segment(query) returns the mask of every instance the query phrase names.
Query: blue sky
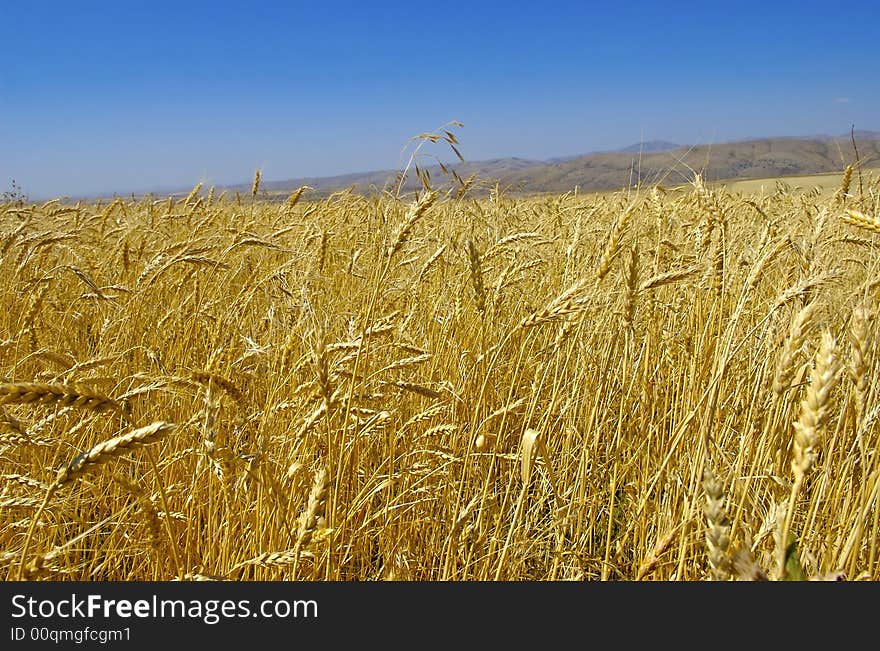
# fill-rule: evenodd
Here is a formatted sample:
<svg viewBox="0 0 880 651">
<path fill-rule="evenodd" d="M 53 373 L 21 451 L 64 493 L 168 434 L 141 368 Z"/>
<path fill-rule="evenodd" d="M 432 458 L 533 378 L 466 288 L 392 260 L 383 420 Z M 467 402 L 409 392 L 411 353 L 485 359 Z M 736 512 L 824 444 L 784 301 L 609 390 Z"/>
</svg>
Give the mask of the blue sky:
<svg viewBox="0 0 880 651">
<path fill-rule="evenodd" d="M 545 2 L 269 2 L 2 2 L 0 18 L 0 190 L 9 189 L 13 177 L 32 198 L 249 181 L 257 167 L 270 180 L 401 167 L 401 151 L 410 137 L 459 119 L 462 154 L 470 160 L 512 156 L 541 159 L 625 146 L 640 140 L 660 139 L 689 144 L 771 135 L 840 134 L 855 128 L 880 130 L 880 2 Z"/>
</svg>

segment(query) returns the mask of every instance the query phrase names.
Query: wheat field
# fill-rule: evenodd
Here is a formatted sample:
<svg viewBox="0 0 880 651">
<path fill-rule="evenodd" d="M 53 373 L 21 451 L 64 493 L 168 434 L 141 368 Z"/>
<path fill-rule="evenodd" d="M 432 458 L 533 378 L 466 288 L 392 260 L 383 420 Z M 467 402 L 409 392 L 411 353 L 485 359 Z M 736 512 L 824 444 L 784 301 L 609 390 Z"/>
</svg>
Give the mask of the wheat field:
<svg viewBox="0 0 880 651">
<path fill-rule="evenodd" d="M 4 204 L 0 210 L 0 561 L 7 580 L 880 580 L 880 393 L 875 312 L 880 262 L 880 183 L 869 177 L 860 193 L 850 172 L 836 191 L 745 195 L 695 181 L 677 191 L 649 188 L 605 194 L 520 198 L 496 191 L 482 199 L 425 189 L 405 199 L 341 192 L 316 202 L 302 189 L 282 202 L 264 200 L 258 173 L 251 194 L 231 196 L 195 187 L 187 198 L 121 200 L 92 204 Z"/>
</svg>

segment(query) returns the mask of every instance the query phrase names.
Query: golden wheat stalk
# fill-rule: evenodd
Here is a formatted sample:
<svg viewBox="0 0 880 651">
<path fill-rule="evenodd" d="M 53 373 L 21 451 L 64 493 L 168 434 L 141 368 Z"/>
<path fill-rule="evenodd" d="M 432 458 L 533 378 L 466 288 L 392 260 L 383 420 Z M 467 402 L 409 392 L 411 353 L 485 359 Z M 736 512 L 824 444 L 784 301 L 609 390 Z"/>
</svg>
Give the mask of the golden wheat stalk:
<svg viewBox="0 0 880 651">
<path fill-rule="evenodd" d="M 300 200 L 305 191 L 312 188 L 306 185 L 303 185 L 296 190 L 288 197 L 287 204 L 288 208 L 293 208 Z"/>
<path fill-rule="evenodd" d="M 631 250 L 630 260 L 626 272 L 626 281 L 623 310 L 623 330 L 628 331 L 633 330 L 638 296 L 639 266 L 639 260 L 638 247 L 634 246 Z"/>
<path fill-rule="evenodd" d="M 296 538 L 295 552 L 293 562 L 293 572 L 295 577 L 301 550 L 309 545 L 316 531 L 323 524 L 329 489 L 329 476 L 326 469 L 322 468 L 316 472 L 305 510 L 300 515 Z"/>
<path fill-rule="evenodd" d="M 873 315 L 867 307 L 863 305 L 855 308 L 851 324 L 850 337 L 852 357 L 849 373 L 855 389 L 857 413 L 857 418 L 860 422 L 865 412 L 870 379 L 869 372 L 871 365 L 869 357 L 872 341 L 871 324 L 873 320 Z"/>
<path fill-rule="evenodd" d="M 184 200 L 184 206 L 189 207 L 191 203 L 195 200 L 199 193 L 204 183 L 200 182 L 195 185 L 187 196 Z"/>
<path fill-rule="evenodd" d="M 58 471 L 53 486 L 57 488 L 74 480 L 86 473 L 94 470 L 111 459 L 132 450 L 157 441 L 175 429 L 176 425 L 162 421 L 158 421 L 149 425 L 135 429 L 102 442 L 79 455 Z"/>
<path fill-rule="evenodd" d="M 99 412 L 109 410 L 124 411 L 121 404 L 107 396 L 79 384 L 70 385 L 66 384 L 26 382 L 0 385 L 0 404 L 34 404 L 67 406 Z"/>
<path fill-rule="evenodd" d="M 846 223 L 876 233 L 880 233 L 880 219 L 874 216 L 864 214 L 863 212 L 852 209 L 846 209 L 844 214 L 840 215 L 840 219 Z"/>
<path fill-rule="evenodd" d="M 755 289 L 767 268 L 773 261 L 789 244 L 789 240 L 786 236 L 785 238 L 779 238 L 773 245 L 766 249 L 750 270 L 745 283 L 747 294 Z"/>
<path fill-rule="evenodd" d="M 535 453 L 535 448 L 538 446 L 541 433 L 538 429 L 527 428 L 522 435 L 520 455 L 521 467 L 521 478 L 524 485 L 528 485 L 531 477 Z"/>
<path fill-rule="evenodd" d="M 16 474 L 7 474 L 3 475 L 0 475 L 1 480 L 29 488 L 45 491 L 49 489 L 49 486 L 40 481 L 24 475 Z"/>
<path fill-rule="evenodd" d="M 226 575 L 232 575 L 248 566 L 255 566 L 265 568 L 284 568 L 294 564 L 300 555 L 300 550 L 296 548 L 273 552 L 265 552 L 253 558 L 240 562 L 232 567 Z"/>
<path fill-rule="evenodd" d="M 580 311 L 578 304 L 578 295 L 588 283 L 588 279 L 585 278 L 575 283 L 566 289 L 543 309 L 537 310 L 520 322 L 519 328 L 529 328 L 540 324 L 557 320 L 561 317 L 567 316 Z"/>
<path fill-rule="evenodd" d="M 503 237 L 492 245 L 481 257 L 481 262 L 484 264 L 494 256 L 501 252 L 505 247 L 518 242 L 529 240 L 536 240 L 543 239 L 539 232 L 519 232 Z"/>
<path fill-rule="evenodd" d="M 411 427 L 419 423 L 427 422 L 446 411 L 447 407 L 445 403 L 437 403 L 420 412 L 415 414 L 400 427 L 400 431 L 403 432 L 407 430 Z"/>
<path fill-rule="evenodd" d="M 44 498 L 31 521 L 21 553 L 21 562 L 19 568 L 19 581 L 29 573 L 26 561 L 37 522 L 54 494 L 64 485 L 101 466 L 111 459 L 132 450 L 156 441 L 175 429 L 175 425 L 160 420 L 147 426 L 135 429 L 121 435 L 102 442 L 79 455 L 57 472 L 55 479 L 46 491 Z M 175 561 L 177 561 L 177 552 L 173 550 Z"/>
<path fill-rule="evenodd" d="M 834 194 L 834 200 L 838 203 L 843 203 L 848 196 L 852 178 L 853 169 L 853 165 L 848 165 L 845 170 L 841 180 L 841 184 Z"/>
<path fill-rule="evenodd" d="M 704 510 L 707 522 L 706 539 L 711 578 L 716 581 L 725 581 L 730 578 L 732 566 L 729 550 L 730 538 L 730 527 L 724 506 L 724 495 L 723 486 L 708 466 L 704 468 L 703 485 L 706 496 L 706 503 Z"/>
<path fill-rule="evenodd" d="M 158 513 L 153 502 L 137 482 L 128 478 L 118 474 L 114 474 L 113 479 L 131 493 L 136 499 L 141 508 L 151 547 L 157 552 L 161 551 L 164 545 L 164 541 L 162 535 L 162 527 Z"/>
<path fill-rule="evenodd" d="M 636 581 L 641 581 L 654 572 L 659 564 L 662 556 L 669 548 L 674 540 L 678 531 L 679 527 L 674 527 L 667 532 L 662 538 L 660 538 L 652 550 L 639 566 L 635 578 Z"/>
<path fill-rule="evenodd" d="M 479 254 L 473 241 L 469 239 L 467 243 L 470 268 L 470 276 L 475 298 L 477 309 L 481 314 L 485 314 L 486 308 L 486 292 L 483 281 L 481 259 Z"/>
<path fill-rule="evenodd" d="M 674 269 L 655 275 L 641 283 L 639 287 L 639 292 L 643 292 L 649 290 L 654 289 L 667 284 L 675 283 L 688 278 L 702 271 L 704 267 L 697 265 L 689 267 Z"/>
<path fill-rule="evenodd" d="M 817 306 L 817 302 L 812 302 L 803 307 L 793 318 L 788 335 L 785 341 L 778 360 L 772 383 L 772 390 L 777 396 L 781 396 L 790 386 L 794 368 L 795 356 L 800 350 L 814 322 L 814 317 Z"/>
<path fill-rule="evenodd" d="M 244 396 L 241 390 L 229 379 L 217 373 L 208 371 L 195 371 L 190 376 L 193 381 L 206 386 L 213 384 L 224 391 L 228 395 L 240 406 L 245 406 L 245 401 Z"/>
<path fill-rule="evenodd" d="M 598 267 L 596 273 L 596 281 L 600 283 L 610 270 L 612 264 L 620 249 L 622 236 L 625 232 L 635 210 L 636 204 L 631 204 L 615 222 L 612 227 Z"/>
<path fill-rule="evenodd" d="M 415 224 L 423 217 L 426 212 L 435 202 L 437 198 L 437 191 L 429 191 L 422 195 L 416 202 L 412 204 L 405 216 L 404 220 L 398 228 L 395 234 L 392 244 L 386 248 L 385 254 L 389 261 L 401 249 L 403 245 L 408 239 Z"/>
<path fill-rule="evenodd" d="M 785 573 L 786 551 L 789 545 L 789 534 L 797 505 L 797 501 L 805 476 L 815 461 L 822 436 L 822 432 L 829 416 L 829 400 L 830 394 L 836 384 L 840 365 L 836 355 L 836 341 L 828 331 L 822 333 L 820 346 L 817 352 L 806 396 L 802 402 L 799 419 L 793 424 L 794 434 L 793 456 L 791 466 L 795 480 L 793 484 L 782 527 L 778 533 L 777 550 L 777 574 L 782 577 Z"/>
<path fill-rule="evenodd" d="M 811 468 L 816 456 L 816 449 L 820 443 L 822 430 L 828 419 L 829 411 L 829 396 L 836 383 L 839 364 L 836 354 L 836 342 L 829 332 L 823 332 L 820 347 L 817 353 L 805 399 L 801 403 L 800 419 L 794 424 L 794 457 L 792 461 L 792 469 L 796 477 L 802 476 Z"/>
</svg>

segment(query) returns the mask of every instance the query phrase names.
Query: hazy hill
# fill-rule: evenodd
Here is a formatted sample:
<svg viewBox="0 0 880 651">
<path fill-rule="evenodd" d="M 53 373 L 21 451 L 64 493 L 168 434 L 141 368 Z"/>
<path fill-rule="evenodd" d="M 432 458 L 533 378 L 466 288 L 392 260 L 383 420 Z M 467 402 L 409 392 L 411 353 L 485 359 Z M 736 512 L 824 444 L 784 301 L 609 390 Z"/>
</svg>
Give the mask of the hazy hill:
<svg viewBox="0 0 880 651">
<path fill-rule="evenodd" d="M 662 141 L 640 143 L 615 152 L 601 152 L 545 161 L 511 158 L 469 162 L 452 166 L 463 179 L 475 174 L 483 189 L 497 182 L 509 191 L 526 193 L 565 192 L 577 186 L 583 191 L 619 189 L 638 182 L 675 184 L 689 181 L 698 170 L 707 181 L 791 176 L 840 171 L 855 160 L 850 137 L 846 136 L 781 137 L 685 147 Z M 302 178 L 264 183 L 263 188 L 271 193 L 283 194 L 308 184 L 320 195 L 351 187 L 357 192 L 374 192 L 395 186 L 396 169 L 330 177 Z M 857 144 L 864 167 L 877 166 L 880 161 L 880 132 L 857 131 Z M 440 188 L 449 181 L 436 166 L 430 168 L 432 182 Z M 405 190 L 417 187 L 418 181 L 412 174 L 404 185 Z M 247 183 L 229 189 L 248 191 L 251 184 Z"/>
<path fill-rule="evenodd" d="M 318 194 L 325 194 L 354 186 L 356 191 L 363 192 L 380 191 L 384 188 L 394 186 L 399 172 L 395 170 L 384 170 L 327 177 L 305 177 L 282 181 L 263 182 L 262 186 L 264 190 L 274 193 L 287 193 L 303 185 L 311 186 Z M 532 169 L 546 166 L 545 162 L 513 157 L 450 165 L 463 179 L 475 174 L 478 179 L 503 179 L 519 175 Z M 435 165 L 428 168 L 432 177 L 438 184 L 442 184 L 444 177 L 439 167 Z M 416 187 L 418 182 L 412 173 L 403 187 L 410 189 Z M 247 183 L 234 186 L 228 189 L 241 191 L 250 190 L 251 184 Z"/>
<path fill-rule="evenodd" d="M 617 151 L 623 153 L 651 153 L 664 152 L 680 148 L 682 145 L 661 140 L 657 140 L 640 143 L 636 143 Z"/>
<path fill-rule="evenodd" d="M 576 185 L 585 190 L 603 190 L 624 187 L 640 180 L 647 183 L 660 182 L 671 184 L 692 180 L 694 171 L 699 171 L 707 181 L 717 180 L 780 177 L 838 171 L 856 159 L 849 139 L 812 140 L 808 139 L 776 138 L 675 149 L 665 152 L 643 154 L 639 157 L 631 153 L 606 153 L 589 155 L 564 162 L 531 168 L 499 179 L 502 183 L 529 192 L 568 191 Z M 877 165 L 880 160 L 880 139 L 861 139 L 856 142 L 864 166 Z"/>
</svg>

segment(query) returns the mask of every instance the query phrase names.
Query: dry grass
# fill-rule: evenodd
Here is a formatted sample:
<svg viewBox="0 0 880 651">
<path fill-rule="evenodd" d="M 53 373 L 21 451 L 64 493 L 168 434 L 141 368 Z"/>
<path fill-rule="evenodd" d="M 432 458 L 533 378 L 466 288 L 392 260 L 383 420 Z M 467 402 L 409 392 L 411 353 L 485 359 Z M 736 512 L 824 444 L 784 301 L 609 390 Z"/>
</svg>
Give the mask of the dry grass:
<svg viewBox="0 0 880 651">
<path fill-rule="evenodd" d="M 250 196 L 219 197 L 196 186 L 184 201 L 117 201 L 103 205 L 0 207 L 0 553 L 7 578 L 127 580 L 188 579 L 414 580 L 831 578 L 880 580 L 880 402 L 873 306 L 878 289 L 878 184 L 870 181 L 859 198 L 850 186 L 832 194 L 778 192 L 748 197 L 700 183 L 685 191 L 513 199 L 495 191 L 485 201 L 426 192 L 408 201 L 340 193 L 314 204 L 303 187 L 282 203 L 263 202 L 258 171 Z"/>
</svg>

